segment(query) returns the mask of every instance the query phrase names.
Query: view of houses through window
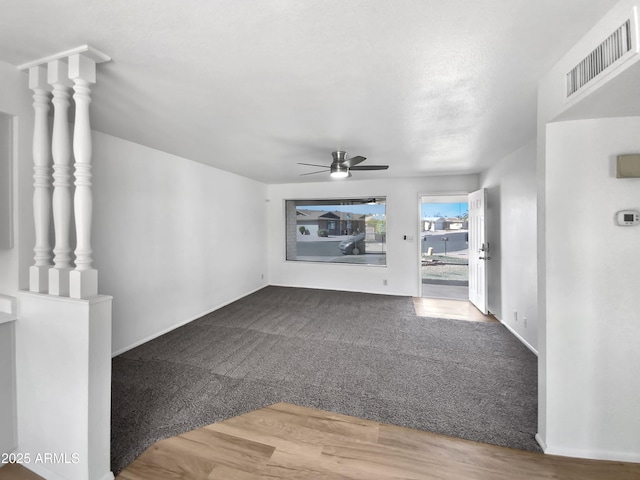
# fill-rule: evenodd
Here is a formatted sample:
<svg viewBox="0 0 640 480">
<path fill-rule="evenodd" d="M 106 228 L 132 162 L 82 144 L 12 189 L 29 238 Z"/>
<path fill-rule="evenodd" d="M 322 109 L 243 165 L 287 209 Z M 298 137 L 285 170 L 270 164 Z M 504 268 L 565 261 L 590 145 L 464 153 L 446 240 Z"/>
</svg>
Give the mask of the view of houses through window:
<svg viewBox="0 0 640 480">
<path fill-rule="evenodd" d="M 434 202 L 432 197 L 424 198 L 421 207 L 421 254 L 422 296 L 429 297 L 459 299 L 468 299 L 468 254 L 468 204 L 464 195 L 457 198 L 449 197 L 439 202 Z"/>
<path fill-rule="evenodd" d="M 373 265 L 386 265 L 386 197 L 370 198 L 319 200 L 286 200 L 286 259 L 296 261 L 324 262 Z"/>
</svg>

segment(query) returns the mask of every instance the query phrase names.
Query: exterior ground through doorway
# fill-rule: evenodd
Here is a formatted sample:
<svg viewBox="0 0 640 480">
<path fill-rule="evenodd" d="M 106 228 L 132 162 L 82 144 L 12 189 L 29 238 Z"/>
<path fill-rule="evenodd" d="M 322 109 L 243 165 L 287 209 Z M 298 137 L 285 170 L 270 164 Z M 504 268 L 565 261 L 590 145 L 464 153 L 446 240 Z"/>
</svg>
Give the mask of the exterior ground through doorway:
<svg viewBox="0 0 640 480">
<path fill-rule="evenodd" d="M 421 265 L 422 297 L 468 300 L 468 231 L 464 220 L 456 223 L 452 222 L 436 224 L 435 222 L 424 226 L 429 229 L 421 233 Z M 437 229 L 440 225 L 446 228 Z"/>
</svg>

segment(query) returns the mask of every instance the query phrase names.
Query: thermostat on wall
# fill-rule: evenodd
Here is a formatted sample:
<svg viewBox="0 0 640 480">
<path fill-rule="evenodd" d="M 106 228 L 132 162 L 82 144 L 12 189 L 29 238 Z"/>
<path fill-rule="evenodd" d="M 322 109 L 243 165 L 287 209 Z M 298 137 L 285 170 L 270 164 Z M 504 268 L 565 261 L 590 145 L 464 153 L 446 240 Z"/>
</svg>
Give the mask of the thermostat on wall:
<svg viewBox="0 0 640 480">
<path fill-rule="evenodd" d="M 634 226 L 640 224 L 640 212 L 636 210 L 621 210 L 616 213 L 616 221 L 617 225 L 624 226 Z"/>
</svg>

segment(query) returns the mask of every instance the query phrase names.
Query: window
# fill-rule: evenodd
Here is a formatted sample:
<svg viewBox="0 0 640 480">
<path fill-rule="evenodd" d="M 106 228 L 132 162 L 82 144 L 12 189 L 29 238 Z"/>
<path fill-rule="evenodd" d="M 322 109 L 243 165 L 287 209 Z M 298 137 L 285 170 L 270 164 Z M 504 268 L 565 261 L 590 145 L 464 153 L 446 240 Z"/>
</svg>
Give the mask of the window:
<svg viewBox="0 0 640 480">
<path fill-rule="evenodd" d="M 318 200 L 286 200 L 286 261 L 320 262 L 367 265 L 386 265 L 386 197 L 370 198 Z"/>
</svg>

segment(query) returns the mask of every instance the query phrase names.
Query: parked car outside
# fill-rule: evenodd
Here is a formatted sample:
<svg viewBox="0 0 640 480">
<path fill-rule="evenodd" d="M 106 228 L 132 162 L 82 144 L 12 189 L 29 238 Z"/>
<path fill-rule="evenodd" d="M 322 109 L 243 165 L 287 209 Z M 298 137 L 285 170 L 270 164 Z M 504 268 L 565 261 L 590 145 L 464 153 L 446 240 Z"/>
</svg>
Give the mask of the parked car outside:
<svg viewBox="0 0 640 480">
<path fill-rule="evenodd" d="M 344 240 L 339 243 L 339 249 L 343 255 L 357 255 L 365 252 L 365 234 L 364 232 L 350 237 Z"/>
</svg>

